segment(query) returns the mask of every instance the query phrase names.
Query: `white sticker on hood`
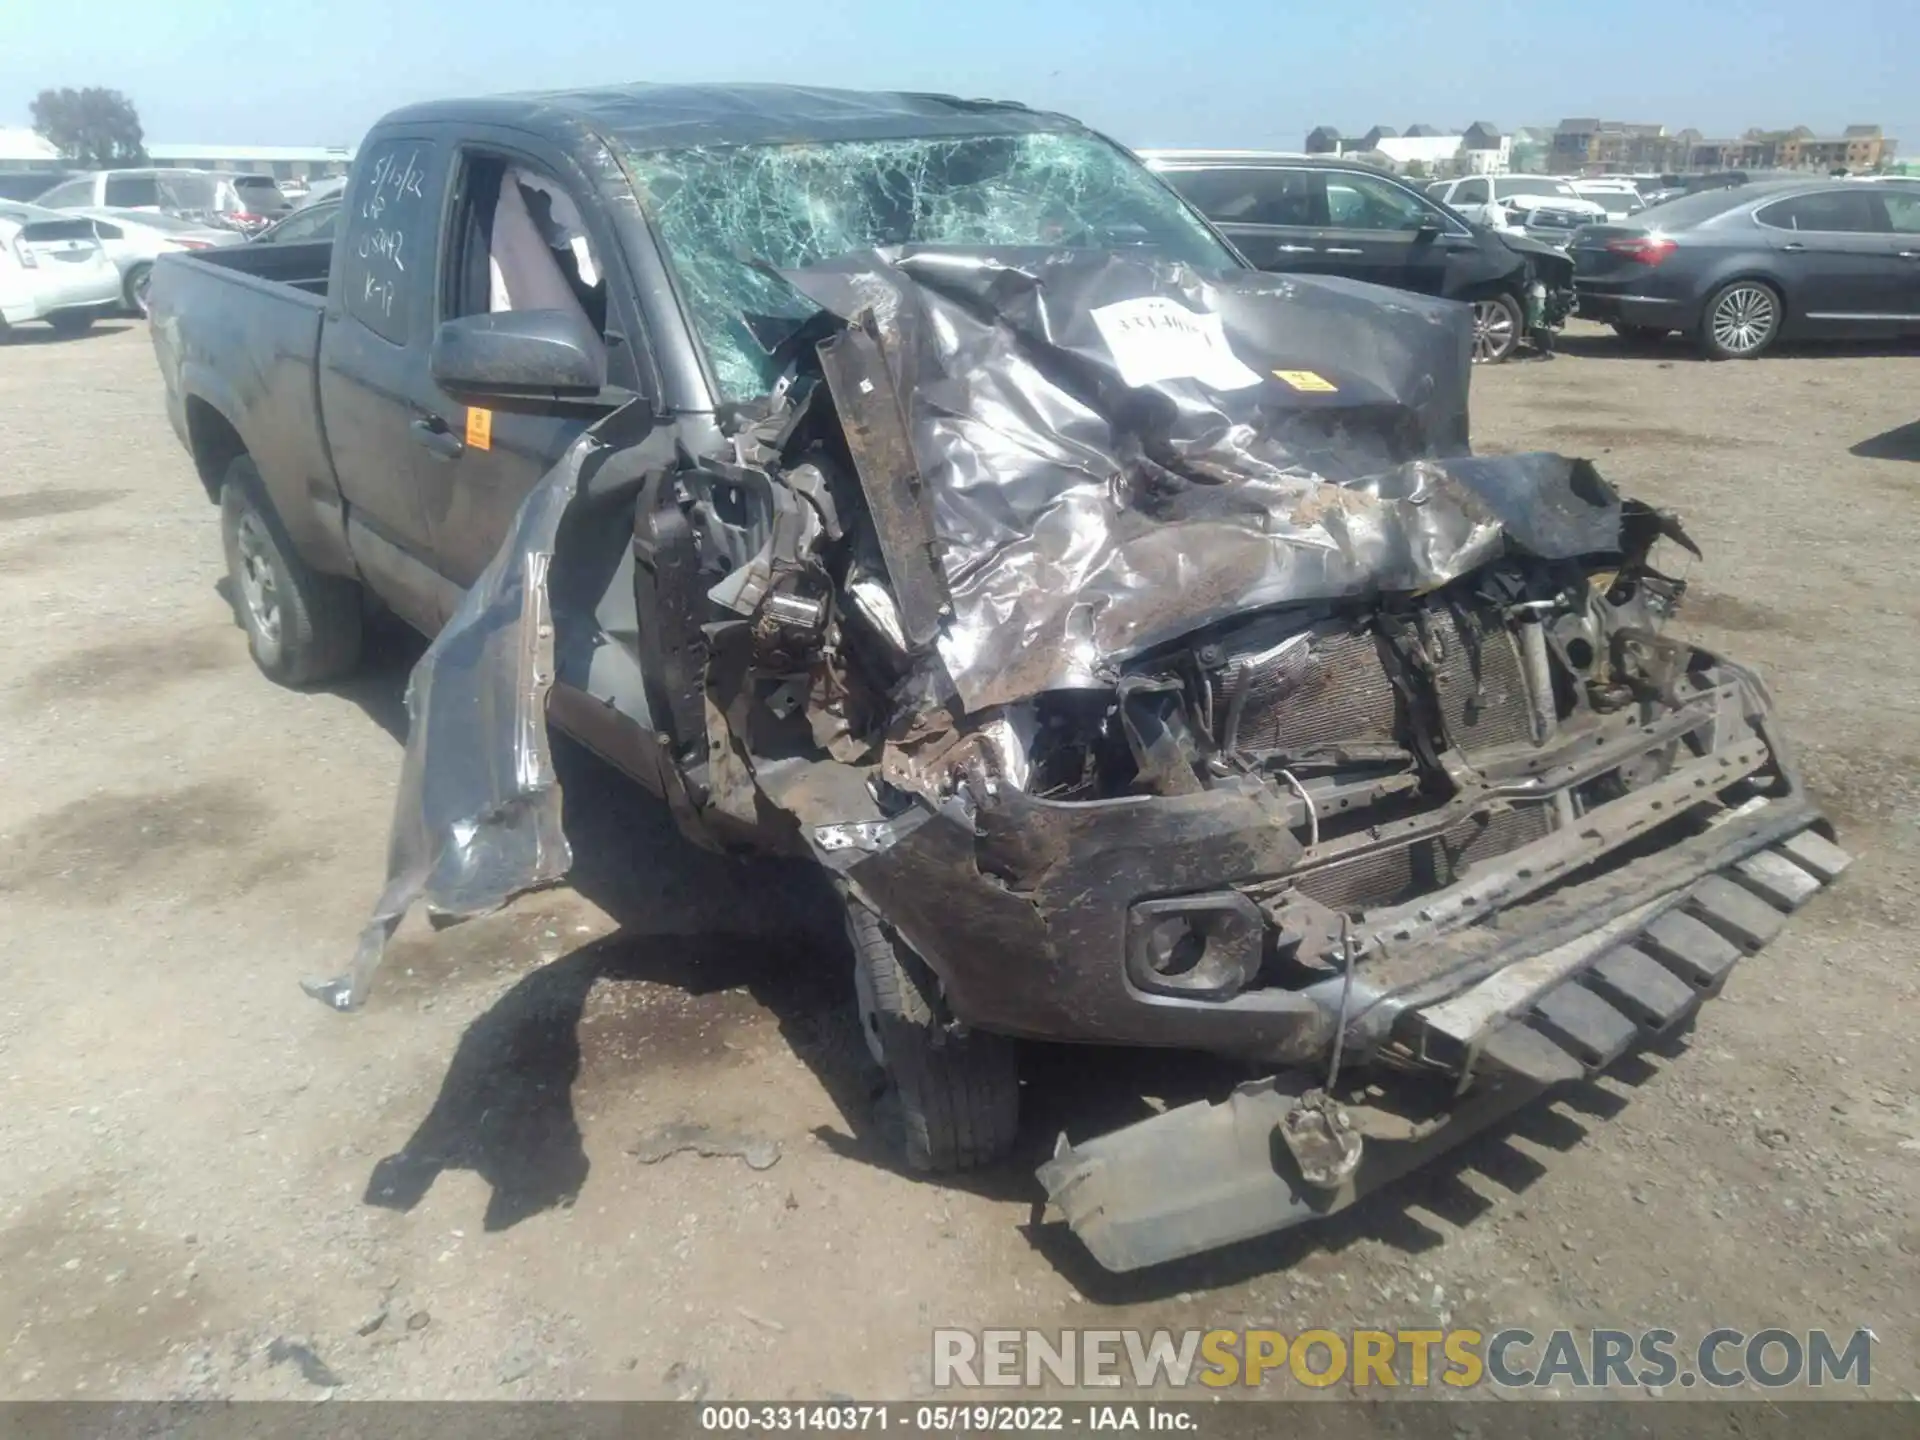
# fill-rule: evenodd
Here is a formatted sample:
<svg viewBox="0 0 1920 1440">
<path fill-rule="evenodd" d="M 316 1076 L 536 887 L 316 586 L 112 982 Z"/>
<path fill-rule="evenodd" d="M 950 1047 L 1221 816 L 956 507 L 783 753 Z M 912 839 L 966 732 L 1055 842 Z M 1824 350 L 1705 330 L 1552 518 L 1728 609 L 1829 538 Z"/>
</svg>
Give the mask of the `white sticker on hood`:
<svg viewBox="0 0 1920 1440">
<path fill-rule="evenodd" d="M 1120 302 L 1091 310 L 1091 316 L 1112 353 L 1124 382 L 1138 388 L 1173 379 L 1192 378 L 1215 390 L 1236 390 L 1261 383 L 1262 377 L 1235 357 L 1227 341 L 1220 315 L 1193 311 L 1166 297 L 1150 296 Z"/>
</svg>

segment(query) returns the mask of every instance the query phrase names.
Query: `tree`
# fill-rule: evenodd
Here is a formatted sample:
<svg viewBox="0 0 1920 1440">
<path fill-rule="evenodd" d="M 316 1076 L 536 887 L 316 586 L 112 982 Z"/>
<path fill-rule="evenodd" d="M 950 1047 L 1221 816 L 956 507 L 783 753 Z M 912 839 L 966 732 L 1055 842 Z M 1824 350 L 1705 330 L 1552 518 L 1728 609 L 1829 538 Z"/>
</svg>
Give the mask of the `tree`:
<svg viewBox="0 0 1920 1440">
<path fill-rule="evenodd" d="M 133 102 L 117 90 L 98 87 L 78 88 L 44 89 L 31 104 L 33 129 L 57 148 L 63 158 L 93 169 L 144 162 L 143 132 Z"/>
<path fill-rule="evenodd" d="M 1424 161 L 1415 159 L 1407 162 L 1404 173 L 1408 178 L 1425 179 L 1428 175 L 1428 168 Z"/>
</svg>

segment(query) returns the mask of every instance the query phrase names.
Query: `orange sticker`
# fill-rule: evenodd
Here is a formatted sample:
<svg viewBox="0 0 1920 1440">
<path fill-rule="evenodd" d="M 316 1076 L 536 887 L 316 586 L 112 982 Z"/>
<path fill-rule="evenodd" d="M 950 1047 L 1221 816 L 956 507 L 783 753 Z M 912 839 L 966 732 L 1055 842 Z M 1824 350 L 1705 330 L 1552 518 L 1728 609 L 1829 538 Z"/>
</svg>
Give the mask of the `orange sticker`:
<svg viewBox="0 0 1920 1440">
<path fill-rule="evenodd" d="M 484 451 L 491 449 L 492 410 L 470 406 L 467 416 L 465 443 L 469 447 Z"/>
<path fill-rule="evenodd" d="M 1337 385 L 1315 372 L 1302 370 L 1274 370 L 1273 375 L 1297 391 L 1312 393 L 1337 393 Z"/>
</svg>

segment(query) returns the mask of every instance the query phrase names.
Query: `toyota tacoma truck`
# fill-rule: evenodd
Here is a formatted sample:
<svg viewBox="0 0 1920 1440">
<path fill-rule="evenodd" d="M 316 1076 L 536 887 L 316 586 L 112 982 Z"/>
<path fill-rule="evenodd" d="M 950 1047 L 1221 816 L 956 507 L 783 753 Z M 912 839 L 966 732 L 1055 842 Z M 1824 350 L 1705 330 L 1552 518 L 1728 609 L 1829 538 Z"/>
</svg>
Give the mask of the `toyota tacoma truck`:
<svg viewBox="0 0 1920 1440">
<path fill-rule="evenodd" d="M 567 873 L 549 718 L 661 797 L 693 844 L 811 856 L 844 898 L 863 1034 L 898 1092 L 910 1164 L 945 1171 L 998 1161 L 1016 1138 L 1021 1039 L 1187 1049 L 1230 1058 L 1238 1084 L 1108 1134 L 1062 1138 L 1037 1173 L 1054 1209 L 1107 1267 L 1136 1269 L 1334 1211 L 1543 1093 L 1677 1028 L 1848 863 L 1808 798 L 1762 682 L 1736 662 L 1664 633 L 1685 588 L 1663 557 L 1691 544 L 1676 517 L 1618 496 L 1588 462 L 1546 453 L 1476 457 L 1467 443 L 1471 316 L 1463 305 L 1337 278 L 1262 275 L 1130 153 L 1070 120 L 1007 103 L 782 87 L 637 86 L 411 107 L 382 120 L 359 151 L 335 240 L 162 257 L 152 281 L 153 336 L 172 420 L 221 519 L 238 617 L 270 678 L 310 686 L 347 673 L 375 603 L 435 637 L 415 671 L 387 885 L 345 973 L 308 988 L 343 1011 L 362 1004 L 394 926 L 416 904 L 443 918 L 479 913 Z"/>
</svg>

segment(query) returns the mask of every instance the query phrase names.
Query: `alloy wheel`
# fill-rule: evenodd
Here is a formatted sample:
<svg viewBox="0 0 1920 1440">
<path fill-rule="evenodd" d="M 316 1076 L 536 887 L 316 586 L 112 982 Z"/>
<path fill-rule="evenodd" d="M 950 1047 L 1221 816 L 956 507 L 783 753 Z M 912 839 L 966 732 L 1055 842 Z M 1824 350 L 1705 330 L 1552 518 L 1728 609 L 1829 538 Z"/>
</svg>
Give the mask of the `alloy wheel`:
<svg viewBox="0 0 1920 1440">
<path fill-rule="evenodd" d="M 1518 328 L 1511 307 L 1496 298 L 1473 302 L 1472 360 L 1481 363 L 1492 363 L 1506 359 L 1517 346 Z"/>
<path fill-rule="evenodd" d="M 1714 342 L 1726 352 L 1736 355 L 1752 354 L 1764 346 L 1772 336 L 1777 319 L 1777 302 L 1771 291 L 1760 285 L 1735 285 L 1727 290 L 1715 304 L 1710 321 L 1711 332 Z"/>
<path fill-rule="evenodd" d="M 243 600 L 254 628 L 264 642 L 277 647 L 281 638 L 281 607 L 274 565 L 271 558 L 271 543 L 258 514 L 248 513 L 238 523 L 236 539 L 241 564 L 238 578 Z"/>
</svg>

